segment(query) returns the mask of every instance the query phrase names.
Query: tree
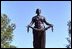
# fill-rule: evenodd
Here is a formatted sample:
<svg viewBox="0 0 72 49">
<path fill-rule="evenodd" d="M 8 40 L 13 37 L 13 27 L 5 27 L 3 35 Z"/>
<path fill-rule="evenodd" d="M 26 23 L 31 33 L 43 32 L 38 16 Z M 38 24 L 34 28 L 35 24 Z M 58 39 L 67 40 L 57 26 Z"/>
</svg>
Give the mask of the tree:
<svg viewBox="0 0 72 49">
<path fill-rule="evenodd" d="M 71 21 L 69 21 L 67 25 L 68 25 L 68 32 L 69 36 L 67 38 L 68 43 L 70 43 L 65 47 L 70 48 L 71 48 Z"/>
<path fill-rule="evenodd" d="M 13 31 L 15 28 L 16 27 L 15 24 L 11 23 L 10 25 L 10 20 L 7 16 L 6 14 L 1 14 L 1 48 L 17 48 L 15 46 L 11 45 L 10 44 L 12 40 L 13 36 Z"/>
</svg>

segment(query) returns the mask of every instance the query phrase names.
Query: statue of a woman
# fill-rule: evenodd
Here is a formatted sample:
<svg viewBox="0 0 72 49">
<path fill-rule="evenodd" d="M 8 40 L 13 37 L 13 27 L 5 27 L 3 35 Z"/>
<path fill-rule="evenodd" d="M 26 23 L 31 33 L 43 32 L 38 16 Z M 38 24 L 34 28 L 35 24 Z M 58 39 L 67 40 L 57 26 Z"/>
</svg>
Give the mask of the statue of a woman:
<svg viewBox="0 0 72 49">
<path fill-rule="evenodd" d="M 50 28 L 52 28 L 52 32 L 53 30 L 53 25 L 49 23 L 44 19 L 46 18 L 40 15 L 41 11 L 40 9 L 37 9 L 36 12 L 37 15 L 33 17 L 31 23 L 27 26 L 27 30 L 29 33 L 29 28 L 32 28 L 33 30 L 33 44 L 34 48 L 45 48 L 45 38 L 46 34 L 45 36 L 45 31 Z M 45 28 L 44 23 L 47 25 L 49 26 Z M 34 27 L 31 26 L 34 24 Z"/>
</svg>

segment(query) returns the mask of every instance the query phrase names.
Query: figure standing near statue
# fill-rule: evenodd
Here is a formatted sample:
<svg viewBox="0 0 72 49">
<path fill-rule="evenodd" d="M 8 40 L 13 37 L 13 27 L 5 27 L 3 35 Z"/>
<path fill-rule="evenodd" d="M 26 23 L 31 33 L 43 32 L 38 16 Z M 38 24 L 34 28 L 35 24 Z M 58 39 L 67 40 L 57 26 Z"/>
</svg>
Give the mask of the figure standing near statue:
<svg viewBox="0 0 72 49">
<path fill-rule="evenodd" d="M 27 30 L 29 33 L 29 28 L 32 28 L 33 30 L 33 47 L 36 48 L 45 48 L 45 44 L 46 36 L 45 38 L 46 34 L 47 33 L 45 33 L 47 29 L 52 28 L 52 32 L 53 30 L 53 25 L 47 22 L 45 18 L 45 17 L 40 15 L 41 11 L 40 9 L 36 9 L 36 13 L 37 15 L 33 17 L 31 23 L 27 26 Z M 48 27 L 45 28 L 44 22 Z M 34 27 L 31 26 L 34 24 Z"/>
</svg>

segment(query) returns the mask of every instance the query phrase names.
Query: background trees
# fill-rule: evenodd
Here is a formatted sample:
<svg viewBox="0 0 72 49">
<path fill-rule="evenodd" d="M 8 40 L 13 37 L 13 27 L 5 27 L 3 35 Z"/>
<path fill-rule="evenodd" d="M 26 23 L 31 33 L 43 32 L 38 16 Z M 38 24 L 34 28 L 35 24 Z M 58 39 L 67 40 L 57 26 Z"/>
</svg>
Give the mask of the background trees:
<svg viewBox="0 0 72 49">
<path fill-rule="evenodd" d="M 70 35 L 66 38 L 69 44 L 65 47 L 70 48 L 71 48 L 71 21 L 69 21 L 67 25 L 68 25 L 68 35 Z"/>
<path fill-rule="evenodd" d="M 1 48 L 17 48 L 15 46 L 11 45 L 10 44 L 12 40 L 13 36 L 13 31 L 15 28 L 16 27 L 15 24 L 11 23 L 10 25 L 10 20 L 7 16 L 6 14 L 1 14 Z"/>
</svg>

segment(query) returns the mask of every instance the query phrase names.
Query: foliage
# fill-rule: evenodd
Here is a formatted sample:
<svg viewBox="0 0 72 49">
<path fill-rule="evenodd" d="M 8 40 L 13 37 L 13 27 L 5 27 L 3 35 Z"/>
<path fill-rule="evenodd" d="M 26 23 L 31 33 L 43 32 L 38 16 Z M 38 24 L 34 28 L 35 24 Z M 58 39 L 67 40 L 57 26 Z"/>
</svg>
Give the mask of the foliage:
<svg viewBox="0 0 72 49">
<path fill-rule="evenodd" d="M 15 24 L 11 23 L 13 24 L 10 24 L 10 20 L 7 16 L 6 14 L 1 14 L 1 48 L 15 48 L 15 46 L 10 45 L 10 44 L 12 40 L 13 35 L 13 31 L 15 28 Z"/>
</svg>

